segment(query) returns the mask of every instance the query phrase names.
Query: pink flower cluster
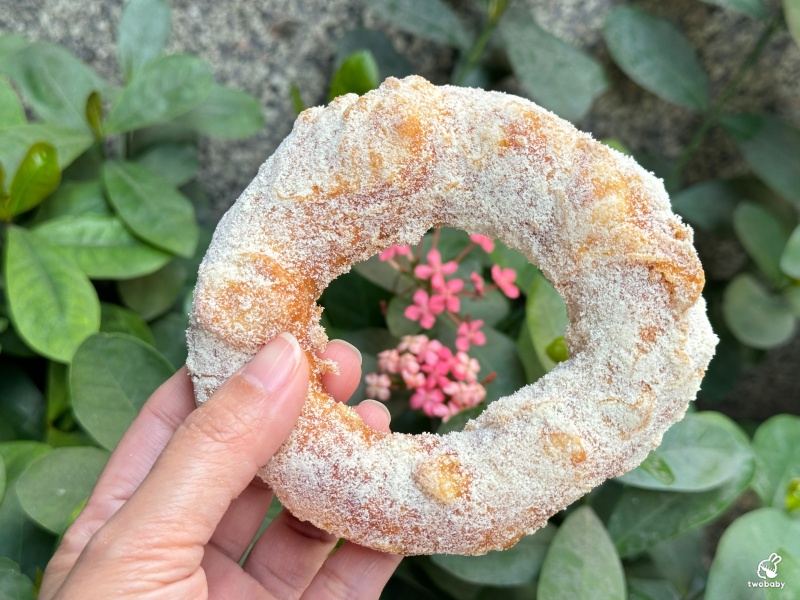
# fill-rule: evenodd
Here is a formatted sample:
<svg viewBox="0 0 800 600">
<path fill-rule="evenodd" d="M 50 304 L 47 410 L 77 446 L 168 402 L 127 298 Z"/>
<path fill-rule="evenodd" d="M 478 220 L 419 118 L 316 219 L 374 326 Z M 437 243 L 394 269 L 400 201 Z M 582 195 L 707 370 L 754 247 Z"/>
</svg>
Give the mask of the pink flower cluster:
<svg viewBox="0 0 800 600">
<path fill-rule="evenodd" d="M 367 395 L 382 400 L 388 399 L 391 388 L 395 382 L 414 392 L 410 399 L 410 408 L 422 410 L 428 416 L 442 418 L 445 422 L 456 413 L 479 404 L 486 397 L 486 389 L 477 379 L 480 368 L 479 362 L 464 351 L 453 352 L 437 340 L 430 340 L 426 335 L 404 336 L 397 348 L 387 350 L 378 354 L 378 366 L 380 373 L 367 374 Z"/>
</svg>

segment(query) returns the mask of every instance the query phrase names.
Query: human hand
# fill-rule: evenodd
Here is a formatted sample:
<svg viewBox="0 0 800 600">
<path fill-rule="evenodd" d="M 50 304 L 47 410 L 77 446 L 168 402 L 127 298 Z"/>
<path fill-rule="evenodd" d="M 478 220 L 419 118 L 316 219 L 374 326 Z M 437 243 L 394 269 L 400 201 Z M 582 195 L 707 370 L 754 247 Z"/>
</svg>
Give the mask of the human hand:
<svg viewBox="0 0 800 600">
<path fill-rule="evenodd" d="M 68 598 L 241 598 L 256 599 L 311 598 L 377 598 L 402 557 L 375 551 L 347 542 L 332 554 L 337 538 L 282 511 L 255 544 L 242 567 L 238 564 L 266 515 L 273 493 L 255 475 L 281 445 L 295 424 L 307 393 L 309 368 L 304 355 L 293 336 L 283 334 L 264 347 L 251 362 L 233 376 L 201 407 L 195 408 L 192 384 L 184 367 L 152 394 L 111 456 L 85 508 L 65 534 L 44 575 L 39 599 Z M 361 374 L 360 354 L 348 344 L 333 340 L 321 356 L 338 362 L 340 375 L 324 374 L 323 383 L 337 401 L 346 401 L 357 387 Z M 356 409 L 367 424 L 376 429 L 388 431 L 388 413 L 382 405 L 367 401 Z"/>
</svg>

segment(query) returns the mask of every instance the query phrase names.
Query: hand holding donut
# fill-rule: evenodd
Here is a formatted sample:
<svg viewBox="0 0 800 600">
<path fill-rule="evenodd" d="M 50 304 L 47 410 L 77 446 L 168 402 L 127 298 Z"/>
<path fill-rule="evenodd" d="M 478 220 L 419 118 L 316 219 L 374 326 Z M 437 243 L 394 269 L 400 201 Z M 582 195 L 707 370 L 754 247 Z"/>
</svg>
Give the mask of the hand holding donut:
<svg viewBox="0 0 800 600">
<path fill-rule="evenodd" d="M 152 395 L 112 455 L 83 511 L 65 534 L 44 575 L 39 598 L 138 598 L 193 599 L 211 597 L 268 598 L 377 598 L 401 557 L 382 553 L 347 542 L 331 555 L 338 538 L 282 512 L 259 538 L 242 567 L 238 565 L 265 516 L 274 493 L 254 475 L 268 461 L 292 430 L 308 392 L 309 364 L 293 336 L 285 334 L 274 339 L 226 381 L 207 403 L 195 410 L 194 394 L 186 369 L 179 371 Z M 322 381 L 332 396 L 342 402 L 353 393 L 361 376 L 360 355 L 348 344 L 333 340 L 319 356 L 338 365 L 339 375 L 327 374 Z M 363 421 L 381 432 L 388 430 L 388 415 L 382 405 L 366 401 L 356 409 Z"/>
</svg>

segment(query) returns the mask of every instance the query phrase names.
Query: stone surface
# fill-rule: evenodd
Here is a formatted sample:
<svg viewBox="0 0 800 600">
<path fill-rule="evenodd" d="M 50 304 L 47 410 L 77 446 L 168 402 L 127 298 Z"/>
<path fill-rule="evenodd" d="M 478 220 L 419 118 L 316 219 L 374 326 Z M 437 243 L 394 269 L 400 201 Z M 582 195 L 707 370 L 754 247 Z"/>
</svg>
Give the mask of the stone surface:
<svg viewBox="0 0 800 600">
<path fill-rule="evenodd" d="M 211 195 L 214 215 L 219 216 L 253 177 L 258 167 L 290 131 L 294 117 L 289 98 L 289 84 L 297 83 L 308 105 L 324 103 L 337 39 L 348 30 L 362 25 L 389 32 L 395 48 L 410 59 L 417 72 L 435 83 L 445 83 L 454 56 L 451 50 L 395 31 L 355 0 L 173 0 L 173 33 L 168 50 L 196 53 L 210 62 L 219 81 L 245 89 L 261 99 L 267 124 L 259 135 L 246 141 L 204 142 L 201 182 Z M 700 120 L 693 113 L 660 100 L 630 82 L 609 60 L 602 39 L 601 26 L 608 11 L 620 2 L 609 0 L 525 0 L 540 24 L 547 30 L 590 51 L 603 62 L 612 84 L 579 126 L 592 131 L 596 137 L 618 137 L 634 150 L 675 159 L 698 126 Z M 114 40 L 123 2 L 116 0 L 77 2 L 73 0 L 0 0 L 0 33 L 17 32 L 34 39 L 63 43 L 110 81 L 119 82 Z M 646 0 L 635 4 L 677 22 L 689 37 L 712 81 L 712 94 L 719 94 L 759 35 L 765 24 L 697 0 L 658 1 Z M 736 110 L 769 110 L 800 126 L 800 52 L 785 30 L 773 37 L 755 68 L 750 71 L 729 106 Z M 800 360 L 800 344 L 797 339 L 788 349 L 769 353 L 765 364 L 737 387 L 736 400 L 743 407 L 757 396 L 761 407 L 798 412 L 793 403 L 800 390 L 792 369 Z M 710 134 L 687 171 L 688 182 L 735 175 L 747 170 L 735 149 L 721 131 Z M 717 251 L 712 247 L 704 250 L 712 261 L 725 262 L 729 247 Z M 462 0 L 452 4 L 465 14 L 474 14 L 476 3 Z M 506 81 L 502 88 L 519 92 L 513 81 Z"/>
</svg>

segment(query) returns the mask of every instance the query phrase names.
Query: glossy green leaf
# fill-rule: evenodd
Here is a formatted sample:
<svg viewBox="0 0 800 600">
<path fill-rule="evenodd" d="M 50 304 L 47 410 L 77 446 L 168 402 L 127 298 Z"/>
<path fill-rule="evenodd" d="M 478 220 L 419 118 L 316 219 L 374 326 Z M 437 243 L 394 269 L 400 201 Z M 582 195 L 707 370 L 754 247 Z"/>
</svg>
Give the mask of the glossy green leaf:
<svg viewBox="0 0 800 600">
<path fill-rule="evenodd" d="M 383 32 L 364 28 L 357 28 L 347 32 L 337 40 L 334 61 L 334 70 L 338 70 L 345 60 L 355 52 L 361 50 L 368 50 L 374 58 L 378 66 L 379 76 L 380 81 L 390 76 L 401 78 L 413 74 L 413 68 L 409 61 L 395 50 L 390 39 Z"/>
<path fill-rule="evenodd" d="M 183 288 L 188 276 L 185 266 L 177 261 L 172 261 L 161 269 L 147 276 L 121 281 L 118 284 L 119 293 L 124 304 L 138 313 L 146 320 L 151 320 L 169 311 L 180 299 Z"/>
<path fill-rule="evenodd" d="M 131 82 L 125 87 L 110 110 L 105 127 L 106 132 L 113 133 L 126 132 L 164 122 L 184 114 L 200 105 L 210 93 L 213 85 L 213 77 L 211 67 L 199 58 L 186 55 L 169 55 L 157 59 L 145 65 Z"/>
<path fill-rule="evenodd" d="M 797 226 L 792 233 L 788 240 L 780 257 L 779 265 L 783 273 L 796 279 L 800 279 L 800 226 Z"/>
<path fill-rule="evenodd" d="M 783 9 L 784 15 L 789 31 L 794 39 L 796 44 L 800 47 L 800 0 L 782 0 Z"/>
<path fill-rule="evenodd" d="M 665 486 L 669 486 L 673 484 L 675 480 L 675 476 L 670 466 L 656 450 L 650 452 L 650 453 L 635 471 L 640 469 L 654 480 Z"/>
<path fill-rule="evenodd" d="M 0 76 L 0 130 L 15 126 L 27 124 L 27 119 L 23 108 L 18 96 L 5 77 Z"/>
<path fill-rule="evenodd" d="M 126 4 L 120 20 L 117 41 L 117 45 L 119 61 L 126 80 L 130 80 L 136 76 L 144 66 L 151 62 L 162 53 L 170 36 L 171 24 L 171 12 L 168 0 L 132 0 Z"/>
<path fill-rule="evenodd" d="M 33 461 L 17 482 L 16 487 L 20 502 L 28 516 L 45 528 L 56 534 L 62 534 L 67 527 L 72 511 L 81 503 L 87 499 L 108 459 L 108 452 L 92 447 L 76 447 L 74 448 L 60 448 Z"/>
<path fill-rule="evenodd" d="M 22 228 L 11 226 L 8 230 L 5 261 L 6 283 L 9 306 L 16 329 L 28 345 L 44 356 L 62 362 L 69 362 L 75 350 L 85 338 L 98 330 L 100 319 L 100 308 L 96 292 L 91 283 L 74 262 L 66 257 L 55 247 L 34 236 Z"/>
<path fill-rule="evenodd" d="M 61 217 L 71 216 L 92 215 L 111 217 L 112 213 L 104 194 L 102 185 L 99 180 L 81 181 L 82 182 L 69 181 L 62 183 L 57 190 L 40 205 L 36 215 L 36 222 L 40 223 Z"/>
<path fill-rule="evenodd" d="M 135 337 L 152 346 L 155 345 L 155 340 L 154 335 L 150 328 L 141 316 L 130 310 L 115 304 L 104 302 L 101 305 L 101 322 L 100 331 L 107 333 L 122 333 Z"/>
<path fill-rule="evenodd" d="M 103 136 L 103 128 L 102 124 L 103 118 L 103 107 L 102 96 L 96 91 L 91 93 L 87 99 L 85 109 L 85 117 L 94 135 L 96 140 L 102 140 Z"/>
<path fill-rule="evenodd" d="M 377 63 L 369 50 L 359 50 L 348 56 L 332 77 L 328 98 L 332 100 L 338 96 L 350 93 L 362 95 L 371 90 L 377 88 L 380 83 Z"/>
<path fill-rule="evenodd" d="M 68 379 L 68 366 L 54 361 L 48 361 L 46 377 L 46 420 L 48 425 L 52 424 L 69 410 L 71 403 L 69 392 Z"/>
<path fill-rule="evenodd" d="M 173 186 L 178 187 L 183 185 L 195 178 L 200 169 L 200 164 L 195 143 L 165 143 L 150 147 L 135 158 L 136 162 L 158 173 Z"/>
<path fill-rule="evenodd" d="M 382 303 L 390 302 L 391 295 L 385 290 L 355 272 L 350 272 L 337 278 L 328 285 L 321 298 L 320 303 L 323 307 L 331 325 L 336 328 L 341 329 L 356 330 L 371 327 L 381 327 L 385 323 L 381 308 Z M 392 301 L 399 299 L 395 297 Z"/>
<path fill-rule="evenodd" d="M 0 364 L 0 440 L 7 441 L 18 439 L 41 439 L 44 431 L 45 403 L 42 393 L 34 382 L 18 364 L 9 360 L 3 360 Z"/>
<path fill-rule="evenodd" d="M 607 89 L 608 83 L 602 68 L 595 59 L 542 29 L 533 18 L 529 10 L 513 7 L 504 14 L 499 23 L 499 30 L 515 73 L 523 87 L 533 100 L 562 117 L 575 122 L 585 116 L 595 99 Z"/>
<path fill-rule="evenodd" d="M 455 46 L 461 49 L 469 48 L 471 41 L 471 36 L 451 8 L 441 0 L 367 0 L 365 4 L 382 18 L 398 28 L 414 35 L 440 43 Z"/>
<path fill-rule="evenodd" d="M 396 295 L 403 295 L 409 293 L 416 288 L 416 283 L 413 278 L 396 270 L 387 263 L 379 260 L 378 255 L 374 255 L 367 260 L 353 265 L 353 270 L 370 281 Z"/>
<path fill-rule="evenodd" d="M 613 9 L 606 18 L 603 34 L 610 53 L 615 62 L 633 81 L 664 100 L 698 111 L 705 110 L 709 104 L 709 80 L 683 33 L 668 21 L 650 14 L 636 7 L 624 5 Z"/>
<path fill-rule="evenodd" d="M 494 326 L 507 317 L 511 307 L 511 303 L 507 297 L 498 289 L 487 291 L 482 297 L 476 298 L 468 296 L 461 298 L 461 307 L 459 312 L 463 316 L 469 316 L 471 320 L 483 320 L 485 326 Z"/>
<path fill-rule="evenodd" d="M 750 257 L 763 272 L 775 282 L 780 282 L 783 278 L 779 263 L 784 249 L 789 238 L 789 232 L 775 215 L 759 205 L 749 202 L 742 202 L 736 207 L 733 217 L 734 228 L 738 238 Z"/>
<path fill-rule="evenodd" d="M 61 180 L 61 171 L 59 167 L 55 148 L 46 142 L 38 142 L 31 147 L 21 162 L 11 183 L 7 201 L 0 201 L 0 218 L 8 220 L 15 216 L 28 211 L 39 204 L 57 188 Z"/>
<path fill-rule="evenodd" d="M 724 292 L 722 309 L 725 321 L 733 334 L 743 343 L 755 348 L 764 349 L 777 347 L 787 342 L 792 338 L 796 325 L 796 320 L 786 300 L 780 296 L 772 295 L 763 287 L 759 281 L 749 274 L 739 274 L 730 282 Z"/>
<path fill-rule="evenodd" d="M 735 520 L 727 529 L 720 540 L 710 570 L 705 596 L 705 600 L 748 600 L 774 598 L 792 599 L 797 597 L 797 591 L 800 587 L 800 576 L 787 580 L 790 570 L 786 566 L 800 555 L 800 521 L 775 508 L 763 508 L 748 513 Z M 785 588 L 778 590 L 752 587 L 766 582 L 783 584 Z M 778 573 L 772 580 L 766 574 L 762 566 L 764 561 Z M 785 555 L 777 566 L 769 564 L 772 554 Z M 781 564 L 786 560 L 787 565 Z"/>
<path fill-rule="evenodd" d="M 192 256 L 198 240 L 199 232 L 191 202 L 173 187 L 162 176 L 150 169 L 136 163 L 124 161 L 107 161 L 103 170 L 103 179 L 110 202 L 121 218 L 133 233 L 145 241 L 161 249 L 186 257 Z"/>
<path fill-rule="evenodd" d="M 762 0 L 702 0 L 707 3 L 715 5 L 741 13 L 754 19 L 762 19 L 767 13 Z"/>
<path fill-rule="evenodd" d="M 208 95 L 198 106 L 176 120 L 177 125 L 207 136 L 220 139 L 240 139 L 252 136 L 258 133 L 264 127 L 264 118 L 261 103 L 257 98 L 243 91 L 223 85 L 213 85 Z"/>
<path fill-rule="evenodd" d="M 106 86 L 93 71 L 64 47 L 48 43 L 34 43 L 15 55 L 8 72 L 20 89 L 23 97 L 41 119 L 47 122 L 63 126 L 80 131 L 90 131 L 85 116 L 86 100 L 93 91 L 104 90 Z"/>
<path fill-rule="evenodd" d="M 116 333 L 101 333 L 88 338 L 77 351 L 71 365 L 70 382 L 75 416 L 85 430 L 106 449 L 113 450 L 145 401 L 159 385 L 172 375 L 175 370 L 164 357 L 151 346 L 133 337 Z"/>
<path fill-rule="evenodd" d="M 790 123 L 769 114 L 730 115 L 722 118 L 722 123 L 733 138 L 745 159 L 758 176 L 782 197 L 800 205 L 800 170 L 797 165 L 797 158 L 800 154 L 800 131 Z"/>
<path fill-rule="evenodd" d="M 412 321 L 405 316 L 405 309 L 412 304 L 412 300 L 406 296 L 394 296 L 389 301 L 385 318 L 387 327 L 393 336 L 400 337 L 420 333 L 422 329 L 418 321 Z"/>
<path fill-rule="evenodd" d="M 547 371 L 552 370 L 557 363 L 548 355 L 547 349 L 557 338 L 564 337 L 568 322 L 564 300 L 540 272 L 534 279 L 528 291 L 526 306 L 526 321 L 528 330 L 539 361 Z"/>
<path fill-rule="evenodd" d="M 712 180 L 695 184 L 671 196 L 672 209 L 693 226 L 717 234 L 725 234 L 731 230 L 734 210 L 739 201 L 740 197 L 731 183 L 721 180 Z"/>
<path fill-rule="evenodd" d="M 608 534 L 601 521 L 590 507 L 583 506 L 570 513 L 559 528 L 546 555 L 539 580 L 537 595 L 537 600 L 554 600 L 566 598 L 573 600 L 593 600 L 599 598 L 606 600 L 626 599 L 625 582 L 620 559 Z"/>
<path fill-rule="evenodd" d="M 741 445 L 727 424 L 721 424 L 719 414 L 711 412 L 702 412 L 687 415 L 684 419 L 671 427 L 664 435 L 661 444 L 653 453 L 668 466 L 669 471 L 672 475 L 672 482 L 653 477 L 646 469 L 640 467 L 616 479 L 624 484 L 645 489 L 671 491 L 698 492 L 716 488 L 735 477 L 734 467 L 742 461 L 734 455 L 741 450 Z"/>
<path fill-rule="evenodd" d="M 524 537 L 515 545 L 505 551 L 493 551 L 481 556 L 435 555 L 431 557 L 434 563 L 462 580 L 478 584 L 504 586 L 516 586 L 532 581 L 537 577 L 548 549 L 556 533 L 556 527 L 549 525 L 534 534 Z"/>
<path fill-rule="evenodd" d="M 756 470 L 752 485 L 764 504 L 778 508 L 785 508 L 787 486 L 792 479 L 800 476 L 800 417 L 792 415 L 777 415 L 764 422 L 755 433 L 753 440 L 753 448 L 756 458 Z"/>
<path fill-rule="evenodd" d="M 699 527 L 727 510 L 750 483 L 754 470 L 754 460 L 747 437 L 730 419 L 717 414 L 716 419 L 721 426 L 728 428 L 737 441 L 737 450 L 731 457 L 731 469 L 736 475 L 720 487 L 708 491 L 692 493 L 649 490 L 626 487 L 613 509 L 609 519 L 607 527 L 619 553 L 624 558 L 634 556 L 654 546 L 662 541 Z"/>
<path fill-rule="evenodd" d="M 35 123 L 7 128 L 0 132 L 0 160 L 8 177 L 12 177 L 31 147 L 36 143 L 45 142 L 51 145 L 56 149 L 59 165 L 62 171 L 68 166 L 80 155 L 90 147 L 93 142 L 92 136 L 88 132 L 77 131 L 58 126 Z"/>
<path fill-rule="evenodd" d="M 0 600 L 35 600 L 36 596 L 33 583 L 30 578 L 20 572 L 19 564 L 4 556 L 0 557 Z"/>
<path fill-rule="evenodd" d="M 134 237 L 117 217 L 88 214 L 82 215 L 66 216 L 46 221 L 32 230 L 35 237 L 56 246 L 67 256 L 74 260 L 85 274 L 94 279 L 126 279 L 143 276 L 157 271 L 172 259 L 172 255 L 147 244 Z"/>
<path fill-rule="evenodd" d="M 179 369 L 186 361 L 187 353 L 186 331 L 189 323 L 188 313 L 171 312 L 150 323 L 155 346 L 162 355 L 169 360 L 175 369 Z"/>
</svg>

